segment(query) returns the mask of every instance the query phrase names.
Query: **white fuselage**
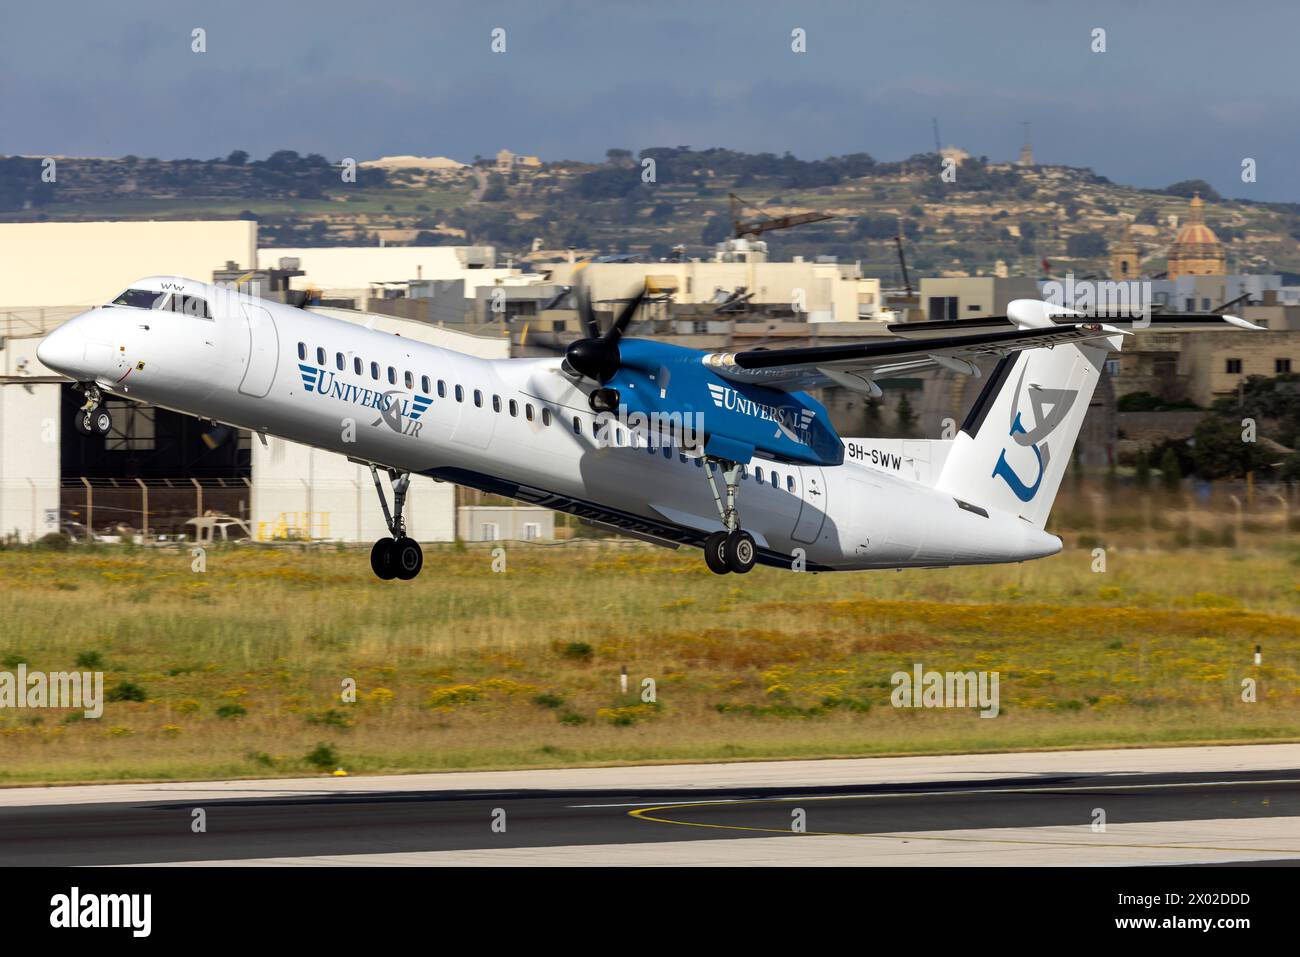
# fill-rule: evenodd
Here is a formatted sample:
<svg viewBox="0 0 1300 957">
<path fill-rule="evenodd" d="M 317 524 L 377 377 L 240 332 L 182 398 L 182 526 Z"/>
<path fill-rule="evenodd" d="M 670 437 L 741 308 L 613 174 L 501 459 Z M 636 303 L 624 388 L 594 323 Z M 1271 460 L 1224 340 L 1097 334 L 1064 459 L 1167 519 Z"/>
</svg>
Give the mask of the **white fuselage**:
<svg viewBox="0 0 1300 957">
<path fill-rule="evenodd" d="M 122 306 L 95 308 L 59 328 L 40 346 L 40 360 L 63 374 L 117 395 L 344 454 L 358 460 L 477 487 L 664 541 L 695 545 L 722 526 L 701 462 L 674 449 L 655 448 L 618 426 L 602 442 L 584 390 L 560 370 L 560 359 L 484 359 L 265 300 L 216 291 L 205 284 L 176 280 L 186 291 L 211 291 L 214 318 Z M 963 510 L 952 496 L 920 483 L 852 461 L 836 467 L 796 466 L 754 458 L 738 488 L 740 524 L 756 538 L 761 562 L 788 566 L 801 557 L 809 570 L 886 568 L 1018 561 L 1056 553 L 1060 540 L 1011 515 Z"/>
</svg>

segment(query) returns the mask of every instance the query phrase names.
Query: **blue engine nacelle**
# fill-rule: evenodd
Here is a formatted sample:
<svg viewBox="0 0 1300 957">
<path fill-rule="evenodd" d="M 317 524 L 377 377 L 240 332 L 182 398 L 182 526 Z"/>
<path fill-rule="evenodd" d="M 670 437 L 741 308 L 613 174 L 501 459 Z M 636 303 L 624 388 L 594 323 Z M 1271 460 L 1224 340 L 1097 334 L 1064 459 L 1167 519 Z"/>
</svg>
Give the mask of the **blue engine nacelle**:
<svg viewBox="0 0 1300 957">
<path fill-rule="evenodd" d="M 779 461 L 827 466 L 843 464 L 844 444 L 831 424 L 825 407 L 804 392 L 792 393 L 748 383 L 738 383 L 719 376 L 703 364 L 704 352 L 660 342 L 627 338 L 618 345 L 622 364 L 607 386 L 619 392 L 619 417 L 632 429 L 643 425 L 653 432 L 693 435 L 702 440 L 706 454 L 745 463 L 756 453 Z"/>
</svg>

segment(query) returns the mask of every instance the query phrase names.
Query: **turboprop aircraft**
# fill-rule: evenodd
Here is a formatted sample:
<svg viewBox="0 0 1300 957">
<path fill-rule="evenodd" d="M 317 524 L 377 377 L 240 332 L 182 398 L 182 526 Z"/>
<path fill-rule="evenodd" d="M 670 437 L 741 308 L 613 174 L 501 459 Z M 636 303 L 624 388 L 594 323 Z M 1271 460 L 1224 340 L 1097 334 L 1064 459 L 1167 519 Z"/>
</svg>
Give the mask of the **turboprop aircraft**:
<svg viewBox="0 0 1300 957">
<path fill-rule="evenodd" d="M 37 349 L 40 362 L 71 379 L 86 397 L 74 425 L 84 433 L 107 434 L 112 420 L 101 404 L 106 394 L 153 404 L 222 424 L 334 451 L 370 468 L 390 535 L 372 546 L 371 567 L 380 579 L 412 579 L 421 571 L 423 555 L 402 516 L 410 475 L 424 475 L 560 511 L 667 547 L 700 546 L 708 567 L 717 574 L 750 572 L 755 563 L 811 572 L 1015 562 L 1055 555 L 1062 541 L 1043 529 L 1105 359 L 1144 326 L 1159 332 L 1258 327 L 1235 317 L 1215 314 L 1100 320 L 1036 300 L 1014 300 L 1003 317 L 893 324 L 888 335 L 855 344 L 713 353 L 624 335 L 646 294 L 633 296 L 603 332 L 585 295 L 578 295 L 586 335 L 569 345 L 563 357 L 484 359 L 233 290 L 176 276 L 143 278 L 102 306 L 80 314 L 51 333 Z M 919 441 L 840 437 L 809 389 L 836 385 L 879 396 L 875 379 L 939 367 L 977 376 L 981 358 L 998 361 L 954 439 Z M 394 502 L 391 512 L 379 472 L 388 472 Z"/>
</svg>

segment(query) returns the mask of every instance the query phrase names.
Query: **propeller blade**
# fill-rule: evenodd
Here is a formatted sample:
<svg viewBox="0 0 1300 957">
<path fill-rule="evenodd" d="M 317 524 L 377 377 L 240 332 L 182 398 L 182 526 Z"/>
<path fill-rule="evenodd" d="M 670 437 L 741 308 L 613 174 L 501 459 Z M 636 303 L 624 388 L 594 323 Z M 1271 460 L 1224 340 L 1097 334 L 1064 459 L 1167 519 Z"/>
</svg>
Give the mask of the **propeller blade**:
<svg viewBox="0 0 1300 957">
<path fill-rule="evenodd" d="M 600 332 L 591 303 L 589 293 L 584 286 L 579 285 L 575 289 L 574 294 L 579 318 L 588 338 L 600 338 Z"/>
<path fill-rule="evenodd" d="M 643 288 L 622 310 L 605 336 L 606 341 L 617 343 L 632 320 L 645 298 L 645 292 Z"/>
</svg>

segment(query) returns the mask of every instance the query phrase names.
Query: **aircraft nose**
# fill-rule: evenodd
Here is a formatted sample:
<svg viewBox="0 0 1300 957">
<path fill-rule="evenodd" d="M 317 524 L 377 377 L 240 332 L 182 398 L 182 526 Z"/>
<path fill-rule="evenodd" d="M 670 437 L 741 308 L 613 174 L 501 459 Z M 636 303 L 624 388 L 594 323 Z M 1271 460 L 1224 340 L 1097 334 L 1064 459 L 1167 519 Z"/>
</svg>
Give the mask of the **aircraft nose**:
<svg viewBox="0 0 1300 957">
<path fill-rule="evenodd" d="M 37 358 L 44 366 L 62 374 L 75 378 L 80 366 L 84 364 L 85 341 L 74 319 L 56 329 L 44 338 L 36 350 Z"/>
</svg>

